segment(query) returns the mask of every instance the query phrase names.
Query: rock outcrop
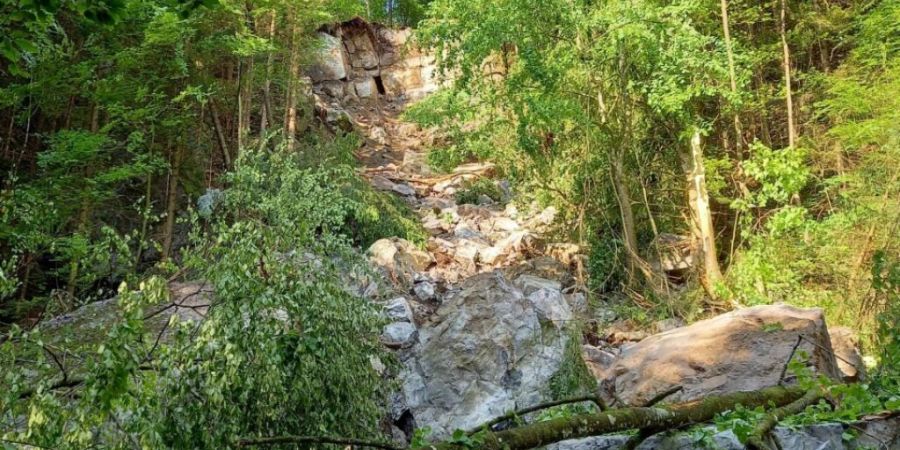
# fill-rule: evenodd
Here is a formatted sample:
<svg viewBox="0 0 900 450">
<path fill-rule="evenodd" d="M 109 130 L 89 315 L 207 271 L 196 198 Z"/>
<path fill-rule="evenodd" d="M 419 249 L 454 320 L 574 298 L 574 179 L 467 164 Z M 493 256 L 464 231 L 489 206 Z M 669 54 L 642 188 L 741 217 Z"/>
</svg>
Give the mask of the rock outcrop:
<svg viewBox="0 0 900 450">
<path fill-rule="evenodd" d="M 393 97 L 415 100 L 437 90 L 440 85 L 436 72 L 434 57 L 422 52 L 413 42 L 411 29 L 392 29 L 357 18 L 331 27 L 318 33 L 321 47 L 316 60 L 306 71 L 313 83 L 313 90 L 318 95 L 325 95 L 341 103 L 348 99 L 368 99 L 380 96 Z"/>
<path fill-rule="evenodd" d="M 818 309 L 803 309 L 782 305 L 746 308 L 649 337 L 633 345 L 625 345 L 612 366 L 593 371 L 599 376 L 602 389 L 608 396 L 613 394 L 629 405 L 642 405 L 655 396 L 678 386 L 684 389 L 670 398 L 674 401 L 694 400 L 705 396 L 740 391 L 749 391 L 779 384 L 779 378 L 799 339 L 798 351 L 809 355 L 808 365 L 816 372 L 837 379 L 841 376 L 834 356 L 822 311 Z"/>
</svg>

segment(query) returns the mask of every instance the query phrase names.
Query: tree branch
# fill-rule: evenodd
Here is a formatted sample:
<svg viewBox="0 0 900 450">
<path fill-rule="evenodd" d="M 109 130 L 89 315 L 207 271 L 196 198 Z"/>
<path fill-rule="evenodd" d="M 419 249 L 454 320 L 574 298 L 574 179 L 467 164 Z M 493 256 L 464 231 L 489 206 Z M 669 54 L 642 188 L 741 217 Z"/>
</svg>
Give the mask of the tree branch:
<svg viewBox="0 0 900 450">
<path fill-rule="evenodd" d="M 493 426 L 505 421 L 510 420 L 523 415 L 561 405 L 585 402 L 592 402 L 602 411 L 608 410 L 607 406 L 599 396 L 593 395 L 589 396 L 584 396 L 552 401 L 539 404 L 519 410 L 511 412 L 499 417 L 493 419 L 468 431 L 466 435 L 472 435 L 484 429 L 490 430 Z"/>
<path fill-rule="evenodd" d="M 749 408 L 771 405 L 778 407 L 792 403 L 804 395 L 804 391 L 798 387 L 776 386 L 750 392 L 741 392 L 708 397 L 695 401 L 661 407 L 638 407 L 613 409 L 598 413 L 559 418 L 498 432 L 487 432 L 480 448 L 487 450 L 524 450 L 543 446 L 561 441 L 637 429 L 671 429 L 712 420 L 718 413 L 732 409 L 739 404 Z M 442 442 L 423 447 L 419 450 L 464 450 L 464 446 L 454 443 Z"/>
<path fill-rule="evenodd" d="M 760 421 L 748 440 L 746 445 L 748 450 L 770 450 L 771 447 L 765 443 L 765 438 L 774 428 L 781 419 L 801 412 L 811 405 L 815 403 L 824 396 L 818 387 L 814 387 L 806 392 L 802 397 L 782 407 L 772 410 L 765 418 Z"/>
<path fill-rule="evenodd" d="M 384 450 L 404 450 L 404 447 L 398 447 L 392 444 L 388 443 L 373 441 L 369 441 L 351 438 L 318 436 L 279 436 L 275 437 L 249 438 L 240 438 L 237 443 L 238 447 L 259 446 L 265 446 L 290 443 L 300 444 L 307 443 L 349 445 L 373 448 Z"/>
</svg>

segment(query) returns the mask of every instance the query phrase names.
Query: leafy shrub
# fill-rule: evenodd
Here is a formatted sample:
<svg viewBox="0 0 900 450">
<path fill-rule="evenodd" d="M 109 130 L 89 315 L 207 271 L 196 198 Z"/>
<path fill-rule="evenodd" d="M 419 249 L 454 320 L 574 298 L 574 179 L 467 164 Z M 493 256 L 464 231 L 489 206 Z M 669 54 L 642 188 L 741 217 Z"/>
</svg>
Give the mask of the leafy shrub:
<svg viewBox="0 0 900 450">
<path fill-rule="evenodd" d="M 339 435 L 370 438 L 380 436 L 379 423 L 387 389 L 372 361 L 377 359 L 392 367 L 378 340 L 382 321 L 374 305 L 352 293 L 353 274 L 366 274 L 362 258 L 352 248 L 348 225 L 362 206 L 351 194 L 355 173 L 352 167 L 304 168 L 297 154 L 279 150 L 271 153 L 246 150 L 230 179 L 220 212 L 204 223 L 194 215 L 193 248 L 184 255 L 186 270 L 215 288 L 215 298 L 202 323 L 170 321 L 173 337 L 162 342 L 144 326 L 145 307 L 169 301 L 163 280 L 147 281 L 137 293 L 124 284 L 120 290 L 121 319 L 110 326 L 101 344 L 84 353 L 83 378 L 78 397 L 61 396 L 51 387 L 59 381 L 58 369 L 44 350 L 40 332 L 14 332 L 14 338 L 0 346 L 0 363 L 12 369 L 3 374 L 0 416 L 5 420 L 29 419 L 14 431 L 5 430 L 2 438 L 54 448 L 119 447 L 128 445 L 150 448 L 221 448 L 234 446 L 236 438 L 278 434 Z M 39 368 L 16 366 L 25 354 Z M 34 392 L 23 401 L 18 397 L 26 391 Z"/>
<path fill-rule="evenodd" d="M 480 197 L 483 195 L 495 202 L 500 202 L 503 198 L 503 193 L 499 187 L 490 179 L 484 178 L 480 178 L 473 182 L 466 182 L 455 195 L 457 204 L 477 204 Z"/>
</svg>

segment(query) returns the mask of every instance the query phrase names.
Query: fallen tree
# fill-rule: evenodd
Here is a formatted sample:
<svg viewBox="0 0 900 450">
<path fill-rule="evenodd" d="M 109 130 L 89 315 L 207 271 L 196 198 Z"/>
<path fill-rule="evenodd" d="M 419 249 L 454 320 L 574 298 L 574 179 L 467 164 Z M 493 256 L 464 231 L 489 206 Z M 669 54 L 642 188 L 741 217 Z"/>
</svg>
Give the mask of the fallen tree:
<svg viewBox="0 0 900 450">
<path fill-rule="evenodd" d="M 464 442 L 441 442 L 419 447 L 413 450 L 465 450 L 475 448 L 487 450 L 522 450 L 535 448 L 566 440 L 634 430 L 659 432 L 710 421 L 718 414 L 733 409 L 739 404 L 747 408 L 766 407 L 779 408 L 796 402 L 808 394 L 800 387 L 776 386 L 755 391 L 732 393 L 679 404 L 611 409 L 595 413 L 558 418 L 501 431 L 490 431 L 485 425 L 482 432 L 472 438 L 478 443 L 473 445 L 471 440 Z M 340 438 L 319 438 L 282 436 L 273 438 L 245 438 L 238 441 L 240 446 L 251 446 L 290 443 L 333 442 Z M 398 448 L 390 444 L 357 442 L 358 446 L 393 449 Z M 781 418 L 785 410 L 779 410 L 775 417 Z"/>
</svg>

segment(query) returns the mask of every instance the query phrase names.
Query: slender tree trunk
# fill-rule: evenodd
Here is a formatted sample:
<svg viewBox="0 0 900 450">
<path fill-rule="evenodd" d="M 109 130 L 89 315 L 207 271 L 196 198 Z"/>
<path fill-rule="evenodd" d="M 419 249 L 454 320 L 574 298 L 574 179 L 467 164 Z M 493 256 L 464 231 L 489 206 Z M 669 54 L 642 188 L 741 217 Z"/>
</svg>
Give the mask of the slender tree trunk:
<svg viewBox="0 0 900 450">
<path fill-rule="evenodd" d="M 240 61 L 239 72 L 238 107 L 238 135 L 237 158 L 243 149 L 249 134 L 252 106 L 252 100 L 254 77 L 254 67 L 255 65 L 254 56 L 246 56 Z M 251 30 L 255 33 L 257 32 L 253 14 L 253 6 L 248 1 L 245 5 L 245 18 L 247 30 Z"/>
<path fill-rule="evenodd" d="M 182 144 L 176 144 L 172 158 L 172 166 L 170 171 L 169 184 L 167 194 L 166 216 L 163 231 L 163 241 L 161 261 L 166 262 L 171 255 L 177 209 L 178 198 L 179 180 L 184 151 Z"/>
<path fill-rule="evenodd" d="M 263 87 L 263 102 L 260 117 L 260 151 L 264 148 L 266 142 L 268 126 L 274 116 L 271 99 L 271 75 L 274 63 L 274 51 L 270 50 L 267 55 L 265 74 L 265 79 Z M 275 33 L 275 24 L 276 14 L 273 9 L 270 13 L 268 28 L 268 36 L 270 45 L 274 45 Z"/>
<path fill-rule="evenodd" d="M 625 181 L 624 170 L 624 153 L 620 150 L 613 156 L 612 163 L 612 178 L 622 223 L 623 241 L 625 248 L 627 282 L 629 286 L 633 286 L 635 279 L 635 273 L 640 264 L 634 221 L 631 196 Z"/>
<path fill-rule="evenodd" d="M 11 143 L 13 137 L 13 133 L 15 121 L 15 116 L 14 111 L 10 111 L 9 123 L 6 135 L 6 139 L 4 143 L 2 155 L 3 155 L 4 159 L 11 159 L 11 155 L 9 155 L 9 151 Z"/>
<path fill-rule="evenodd" d="M 23 277 L 22 275 L 22 280 L 20 290 L 19 301 L 24 302 L 27 298 L 27 294 L 30 281 L 30 276 L 32 271 L 33 263 L 33 257 L 31 252 L 27 251 L 23 255 L 25 270 Z"/>
<path fill-rule="evenodd" d="M 299 72 L 299 32 L 296 15 L 292 10 L 289 18 L 290 26 L 290 43 L 289 68 L 285 107 L 285 119 L 284 123 L 285 137 L 287 148 L 291 152 L 294 148 L 295 144 L 297 121 L 297 88 Z"/>
<path fill-rule="evenodd" d="M 785 89 L 785 97 L 787 110 L 788 134 L 789 147 L 794 147 L 796 142 L 796 133 L 793 106 L 792 94 L 791 71 L 790 53 L 786 33 L 786 0 L 780 0 L 780 9 L 779 32 L 782 44 L 783 56 L 783 65 Z"/>
<path fill-rule="evenodd" d="M 237 152 L 240 152 L 244 145 L 244 138 L 247 125 L 244 121 L 245 115 L 244 116 L 245 104 L 244 100 L 245 88 L 245 60 L 242 58 L 238 63 L 238 80 L 237 107 L 238 111 L 237 116 L 237 131 L 236 136 Z"/>
<path fill-rule="evenodd" d="M 728 14 L 728 0 L 720 0 L 721 9 L 723 33 L 725 42 L 729 69 L 730 87 L 732 96 L 736 98 L 738 94 L 736 80 L 736 73 L 733 50 L 730 32 L 730 28 Z M 735 132 L 735 147 L 738 160 L 743 160 L 743 134 L 739 114 L 735 107 L 733 117 L 733 121 Z"/>
<path fill-rule="evenodd" d="M 691 224 L 699 257 L 703 265 L 702 283 L 711 297 L 716 298 L 713 287 L 723 279 L 718 261 L 712 217 L 706 182 L 700 131 L 696 128 L 692 135 L 690 143 L 690 152 L 683 157 L 684 166 L 688 181 L 688 197 L 691 213 Z"/>
<path fill-rule="evenodd" d="M 89 228 L 89 222 L 93 207 L 92 200 L 89 193 L 84 196 L 77 221 L 76 233 L 88 240 Z M 67 284 L 67 301 L 72 302 L 75 297 L 80 269 L 80 262 L 76 256 L 70 263 L 70 269 Z M 99 115 L 100 109 L 96 102 L 92 107 L 90 127 L 90 133 L 96 133 L 99 131 Z M 84 169 L 84 175 L 85 179 L 90 179 L 93 174 L 93 166 L 89 165 Z"/>
<path fill-rule="evenodd" d="M 232 166 L 232 162 L 230 153 L 228 147 L 226 138 L 217 107 L 215 101 L 211 99 L 209 104 L 214 128 L 216 133 L 220 149 L 222 153 L 225 165 L 225 169 L 229 171 Z"/>
</svg>

